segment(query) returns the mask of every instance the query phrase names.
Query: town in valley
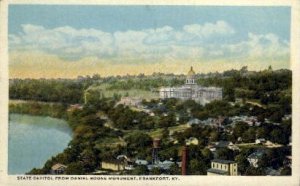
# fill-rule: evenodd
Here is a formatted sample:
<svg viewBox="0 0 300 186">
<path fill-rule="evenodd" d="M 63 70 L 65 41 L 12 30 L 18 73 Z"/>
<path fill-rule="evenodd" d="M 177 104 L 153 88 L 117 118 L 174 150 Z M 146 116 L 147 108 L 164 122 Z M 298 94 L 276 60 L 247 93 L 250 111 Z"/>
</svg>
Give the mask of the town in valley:
<svg viewBox="0 0 300 186">
<path fill-rule="evenodd" d="M 274 70 L 270 67 L 260 71 L 251 71 L 245 66 L 238 70 L 210 73 L 199 73 L 199 69 L 187 66 L 185 74 L 167 74 L 161 73 L 102 77 L 98 74 L 91 76 L 81 76 L 75 79 L 10 79 L 10 103 L 9 107 L 11 113 L 23 113 L 48 116 L 65 119 L 69 124 L 73 132 L 73 138 L 65 150 L 49 159 L 42 168 L 34 168 L 26 174 L 44 174 L 101 175 L 219 175 L 233 176 L 254 175 L 291 175 L 291 164 L 292 160 L 291 151 L 292 142 L 291 133 L 291 71 L 284 69 Z"/>
</svg>

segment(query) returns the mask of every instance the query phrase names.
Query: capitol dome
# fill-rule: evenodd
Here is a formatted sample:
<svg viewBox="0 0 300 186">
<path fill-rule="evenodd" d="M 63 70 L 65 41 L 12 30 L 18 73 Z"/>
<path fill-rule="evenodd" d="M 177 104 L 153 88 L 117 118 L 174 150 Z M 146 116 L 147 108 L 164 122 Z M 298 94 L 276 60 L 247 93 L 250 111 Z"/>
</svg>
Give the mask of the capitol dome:
<svg viewBox="0 0 300 186">
<path fill-rule="evenodd" d="M 186 85 L 195 85 L 195 73 L 192 66 L 191 67 L 191 68 L 187 75 L 186 80 Z"/>
<path fill-rule="evenodd" d="M 195 76 L 195 73 L 192 66 L 191 67 L 191 68 L 187 75 L 188 76 Z"/>
</svg>

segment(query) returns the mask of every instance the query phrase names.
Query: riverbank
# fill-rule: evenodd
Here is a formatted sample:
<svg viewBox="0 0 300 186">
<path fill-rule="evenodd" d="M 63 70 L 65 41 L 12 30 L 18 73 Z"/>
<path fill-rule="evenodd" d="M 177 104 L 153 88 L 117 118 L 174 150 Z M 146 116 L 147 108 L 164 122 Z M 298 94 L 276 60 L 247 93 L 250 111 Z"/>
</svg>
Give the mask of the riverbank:
<svg viewBox="0 0 300 186">
<path fill-rule="evenodd" d="M 56 155 L 62 152 L 68 145 L 68 144 L 72 139 L 72 131 L 68 124 L 65 120 L 54 118 L 46 116 L 35 116 L 24 114 L 10 114 L 9 127 L 8 134 L 9 132 L 8 147 L 8 172 L 10 175 L 17 174 L 24 174 L 28 172 L 34 168 L 42 168 L 47 160 Z"/>
<path fill-rule="evenodd" d="M 67 111 L 68 105 L 60 103 L 48 102 L 29 101 L 23 100 L 9 100 L 9 113 L 24 114 L 34 115 L 37 116 L 46 116 L 63 119 L 67 119 Z"/>
</svg>

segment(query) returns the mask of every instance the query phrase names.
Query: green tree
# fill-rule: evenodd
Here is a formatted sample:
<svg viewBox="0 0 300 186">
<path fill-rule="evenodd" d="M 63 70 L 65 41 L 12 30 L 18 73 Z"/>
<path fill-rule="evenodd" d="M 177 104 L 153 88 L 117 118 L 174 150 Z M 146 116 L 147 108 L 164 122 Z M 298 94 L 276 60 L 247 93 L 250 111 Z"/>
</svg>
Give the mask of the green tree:
<svg viewBox="0 0 300 186">
<path fill-rule="evenodd" d="M 268 155 L 264 153 L 260 159 L 259 159 L 258 163 L 258 167 L 260 167 L 265 168 L 269 166 L 269 160 L 270 156 L 269 158 Z M 272 156 L 271 158 L 273 158 Z"/>
<path fill-rule="evenodd" d="M 216 152 L 218 159 L 233 160 L 234 160 L 234 153 L 231 149 L 225 148 L 221 148 L 216 151 Z"/>
<path fill-rule="evenodd" d="M 249 127 L 248 126 L 246 123 L 242 122 L 237 122 L 239 123 L 236 123 L 234 128 L 233 129 L 233 136 L 235 136 L 235 138 L 242 137 L 245 131 L 247 131 Z"/>
<path fill-rule="evenodd" d="M 291 175 L 291 168 L 289 167 L 285 167 L 281 170 L 280 175 Z"/>
<path fill-rule="evenodd" d="M 158 167 L 153 167 L 151 171 L 150 172 L 151 175 L 158 175 L 162 174 L 162 170 Z"/>
<path fill-rule="evenodd" d="M 220 138 L 219 133 L 216 131 L 212 131 L 210 134 L 210 140 L 211 142 L 215 142 L 219 140 Z"/>
<path fill-rule="evenodd" d="M 159 125 L 161 127 L 168 127 L 176 125 L 176 119 L 174 114 L 172 113 L 170 113 L 166 116 L 164 116 L 160 118 Z"/>
<path fill-rule="evenodd" d="M 168 146 L 164 148 L 159 151 L 159 157 L 163 160 L 167 160 L 171 158 L 175 160 L 177 159 L 178 155 L 178 149 L 175 147 L 170 147 L 168 144 Z"/>
<path fill-rule="evenodd" d="M 270 134 L 270 137 L 273 142 L 283 144 L 287 144 L 288 142 L 288 137 L 285 136 L 279 128 L 276 128 L 272 130 Z"/>
<path fill-rule="evenodd" d="M 148 172 L 147 166 L 143 165 L 138 165 L 132 172 L 133 175 L 148 175 L 149 174 L 149 170 Z"/>
<path fill-rule="evenodd" d="M 244 154 L 240 154 L 235 157 L 235 161 L 236 161 L 238 165 L 238 169 L 242 176 L 243 175 L 244 175 L 246 171 L 249 167 L 250 165 L 247 159 L 247 156 Z"/>
<path fill-rule="evenodd" d="M 88 148 L 84 150 L 81 154 L 82 164 L 84 168 L 85 172 L 91 172 L 95 170 L 97 166 L 100 162 L 98 161 L 97 156 L 94 151 L 90 148 Z"/>
<path fill-rule="evenodd" d="M 188 174 L 195 175 L 206 175 L 207 173 L 207 167 L 205 163 L 205 162 L 197 160 L 198 159 L 191 159 L 189 163 L 189 170 Z"/>
<path fill-rule="evenodd" d="M 84 169 L 84 165 L 83 167 L 82 163 L 78 162 L 72 162 L 74 163 L 70 163 L 67 167 L 65 171 L 66 174 L 71 175 L 81 175 L 85 174 Z"/>
<path fill-rule="evenodd" d="M 256 176 L 265 175 L 265 171 L 261 168 L 256 168 L 251 166 L 247 168 L 245 174 L 245 175 L 252 176 Z"/>
<path fill-rule="evenodd" d="M 164 128 L 162 132 L 162 138 L 164 139 L 168 139 L 169 135 L 169 131 L 168 128 Z"/>
<path fill-rule="evenodd" d="M 213 153 L 207 148 L 206 148 L 201 151 L 201 152 L 203 156 L 203 157 L 207 164 L 211 163 L 210 162 L 214 157 Z"/>
<path fill-rule="evenodd" d="M 180 175 L 181 174 L 181 170 L 177 164 L 175 163 L 171 165 L 169 171 L 170 174 L 173 175 Z"/>
<path fill-rule="evenodd" d="M 263 127 L 259 127 L 256 131 L 256 134 L 257 138 L 267 138 L 268 134 L 268 133 L 267 129 Z"/>
<path fill-rule="evenodd" d="M 36 175 L 45 174 L 43 170 L 41 169 L 34 168 L 28 173 L 25 174 L 28 175 Z"/>
<path fill-rule="evenodd" d="M 138 148 L 142 148 L 142 149 L 151 145 L 152 143 L 152 138 L 147 134 L 143 132 L 137 131 L 130 134 L 130 135 L 125 138 L 125 140 L 129 147 L 134 149 Z"/>
<path fill-rule="evenodd" d="M 253 142 L 251 143 L 255 142 L 256 136 L 256 132 L 255 128 L 249 128 L 248 130 L 244 132 L 242 137 L 243 139 L 243 141 L 248 142 Z"/>
<path fill-rule="evenodd" d="M 222 86 L 224 86 L 223 89 L 224 99 L 228 101 L 235 101 L 235 88 L 233 84 L 229 82 L 227 82 Z"/>
</svg>

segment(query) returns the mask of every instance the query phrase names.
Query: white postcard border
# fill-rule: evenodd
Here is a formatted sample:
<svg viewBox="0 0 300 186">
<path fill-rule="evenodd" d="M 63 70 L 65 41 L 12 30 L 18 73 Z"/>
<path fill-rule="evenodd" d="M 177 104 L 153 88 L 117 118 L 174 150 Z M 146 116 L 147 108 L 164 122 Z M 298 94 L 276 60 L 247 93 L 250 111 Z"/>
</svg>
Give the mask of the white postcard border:
<svg viewBox="0 0 300 186">
<path fill-rule="evenodd" d="M 161 0 L 144 1 L 140 0 L 123 0 L 115 1 L 103 0 L 99 1 L 95 0 L 72 0 L 65 2 L 57 0 L 1 0 L 1 6 L 0 19 L 1 23 L 0 38 L 1 38 L 0 51 L 1 60 L 0 67 L 0 118 L 1 127 L 0 130 L 0 144 L 1 148 L 0 152 L 0 185 L 63 185 L 67 184 L 76 185 L 97 185 L 101 184 L 106 185 L 181 185 L 255 185 L 287 185 L 296 186 L 300 185 L 300 145 L 300 82 L 300 65 L 299 61 L 300 57 L 300 27 L 299 18 L 300 10 L 299 1 L 275 0 L 263 1 L 255 0 L 218 0 L 212 1 L 202 0 L 198 1 L 192 0 L 181 0 L 177 1 Z M 108 5 L 142 5 L 146 4 L 153 5 L 197 5 L 240 6 L 287 6 L 291 7 L 291 40 L 290 44 L 291 48 L 291 68 L 293 72 L 293 103 L 292 108 L 293 112 L 292 123 L 293 121 L 292 136 L 293 149 L 292 152 L 292 176 L 283 176 L 277 177 L 261 176 L 218 177 L 196 176 L 177 176 L 180 181 L 143 181 L 139 180 L 135 181 L 97 181 L 75 180 L 62 181 L 60 180 L 47 181 L 41 180 L 18 180 L 16 176 L 7 175 L 7 160 L 8 124 L 8 51 L 7 41 L 8 13 L 8 4 L 69 4 Z M 89 178 L 93 176 L 83 176 Z M 50 177 L 56 178 L 52 176 L 46 176 Z"/>
</svg>

